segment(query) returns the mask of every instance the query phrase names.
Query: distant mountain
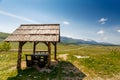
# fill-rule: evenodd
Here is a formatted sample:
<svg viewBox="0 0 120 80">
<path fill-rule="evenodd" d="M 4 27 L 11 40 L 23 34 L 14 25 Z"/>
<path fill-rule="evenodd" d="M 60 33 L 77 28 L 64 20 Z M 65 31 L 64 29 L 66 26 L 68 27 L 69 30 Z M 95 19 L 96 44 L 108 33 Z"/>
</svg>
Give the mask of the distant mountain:
<svg viewBox="0 0 120 80">
<path fill-rule="evenodd" d="M 80 39 L 76 39 L 65 37 L 61 37 L 61 42 L 64 43 L 79 44 L 97 44 L 97 42 L 95 41 L 87 41 Z"/>
<path fill-rule="evenodd" d="M 97 42 L 93 40 L 89 40 L 77 39 L 66 37 L 61 37 L 61 43 L 65 43 L 74 44 L 85 44 L 98 45 L 114 45 L 114 44 L 103 42 Z"/>
<path fill-rule="evenodd" d="M 61 43 L 68 44 L 85 44 L 98 45 L 112 45 L 114 44 L 103 42 L 97 42 L 93 40 L 89 40 L 77 39 L 66 37 L 61 36 Z M 9 34 L 9 33 L 0 32 L 0 41 L 4 40 Z"/>
</svg>

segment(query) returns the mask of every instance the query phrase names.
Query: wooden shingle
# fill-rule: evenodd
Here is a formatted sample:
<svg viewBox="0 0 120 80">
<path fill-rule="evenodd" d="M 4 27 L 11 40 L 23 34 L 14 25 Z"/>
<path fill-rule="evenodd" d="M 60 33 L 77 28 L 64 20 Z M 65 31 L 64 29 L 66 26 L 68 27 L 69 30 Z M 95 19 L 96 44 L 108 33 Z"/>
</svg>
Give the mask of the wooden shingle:
<svg viewBox="0 0 120 80">
<path fill-rule="evenodd" d="M 20 25 L 20 27 L 16 29 L 13 33 L 6 38 L 5 41 L 19 42 L 20 41 L 29 41 L 33 42 L 38 41 L 43 42 L 47 41 L 48 42 L 59 42 L 60 40 L 60 25 L 58 24 L 22 24 L 24 25 Z"/>
</svg>

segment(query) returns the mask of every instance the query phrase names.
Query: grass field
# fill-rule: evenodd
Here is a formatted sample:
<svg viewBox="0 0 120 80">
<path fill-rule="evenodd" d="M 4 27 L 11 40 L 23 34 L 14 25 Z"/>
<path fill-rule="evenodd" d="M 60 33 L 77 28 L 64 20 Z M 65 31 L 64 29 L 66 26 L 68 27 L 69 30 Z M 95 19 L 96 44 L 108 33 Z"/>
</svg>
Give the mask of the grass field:
<svg viewBox="0 0 120 80">
<path fill-rule="evenodd" d="M 17 54 L 16 50 L 18 46 L 18 44 L 16 43 L 12 43 L 11 45 L 12 51 L 6 52 L 0 52 L 0 80 L 82 80 L 80 79 L 87 80 L 108 80 L 106 79 L 113 80 L 118 80 L 120 79 L 119 75 L 120 77 L 120 46 L 110 46 L 92 45 L 81 45 L 63 44 L 58 44 L 58 52 L 57 56 L 59 61 L 54 65 L 52 65 L 50 71 L 46 71 L 40 72 L 36 71 L 36 69 L 32 68 L 26 68 L 25 65 L 25 55 L 23 54 L 28 54 L 33 52 L 26 52 L 26 50 L 28 51 L 32 51 L 32 45 L 31 43 L 25 44 L 24 48 L 23 46 L 22 63 L 22 70 L 18 71 L 17 71 L 15 67 L 16 67 Z M 42 49 L 43 50 L 48 48 L 43 44 L 40 44 L 36 46 L 38 50 Z M 52 55 L 53 53 L 53 46 L 52 48 Z M 52 57 L 53 59 L 53 54 Z M 53 61 L 52 63 L 54 63 Z M 13 51 L 14 50 L 16 51 Z"/>
</svg>

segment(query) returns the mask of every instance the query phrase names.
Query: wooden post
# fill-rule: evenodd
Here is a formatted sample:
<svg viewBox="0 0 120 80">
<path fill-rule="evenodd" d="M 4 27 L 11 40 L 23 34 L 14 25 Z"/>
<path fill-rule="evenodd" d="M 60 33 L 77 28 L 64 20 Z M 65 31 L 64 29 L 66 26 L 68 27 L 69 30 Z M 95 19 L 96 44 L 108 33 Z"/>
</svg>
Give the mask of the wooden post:
<svg viewBox="0 0 120 80">
<path fill-rule="evenodd" d="M 56 56 L 57 52 L 57 43 L 56 42 L 52 42 L 52 43 L 54 47 L 54 60 L 57 60 L 57 54 Z"/>
<path fill-rule="evenodd" d="M 57 60 L 57 55 L 56 57 L 57 49 L 57 43 L 55 41 L 54 50 L 54 60 Z"/>
<path fill-rule="evenodd" d="M 48 43 L 48 67 L 50 67 L 51 63 L 51 45 L 49 41 Z"/>
<path fill-rule="evenodd" d="M 35 54 L 36 48 L 36 43 L 34 41 L 33 48 L 33 54 Z"/>
<path fill-rule="evenodd" d="M 33 54 L 35 54 L 36 49 L 36 45 L 40 42 L 34 42 L 33 47 Z"/>
<path fill-rule="evenodd" d="M 21 59 L 22 53 L 22 49 L 23 45 L 27 42 L 19 42 L 18 52 L 18 56 L 17 65 L 17 69 L 21 69 Z"/>
</svg>

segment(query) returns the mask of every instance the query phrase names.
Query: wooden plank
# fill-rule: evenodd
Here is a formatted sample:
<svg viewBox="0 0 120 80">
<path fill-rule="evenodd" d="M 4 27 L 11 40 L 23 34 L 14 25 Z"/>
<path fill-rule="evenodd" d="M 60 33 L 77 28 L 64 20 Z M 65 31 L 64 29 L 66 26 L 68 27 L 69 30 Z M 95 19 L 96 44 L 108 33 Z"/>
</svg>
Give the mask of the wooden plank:
<svg viewBox="0 0 120 80">
<path fill-rule="evenodd" d="M 14 41 L 12 42 L 17 41 L 22 41 L 20 42 L 27 41 L 40 41 L 45 42 L 43 41 L 59 42 L 60 40 L 59 41 L 60 37 L 60 25 L 58 24 L 25 24 L 27 25 L 22 25 L 17 29 L 9 36 L 4 40 L 7 41 Z"/>
<path fill-rule="evenodd" d="M 48 51 L 46 50 L 40 50 L 38 51 L 39 50 L 35 51 L 35 53 L 40 54 L 48 54 Z"/>
</svg>

